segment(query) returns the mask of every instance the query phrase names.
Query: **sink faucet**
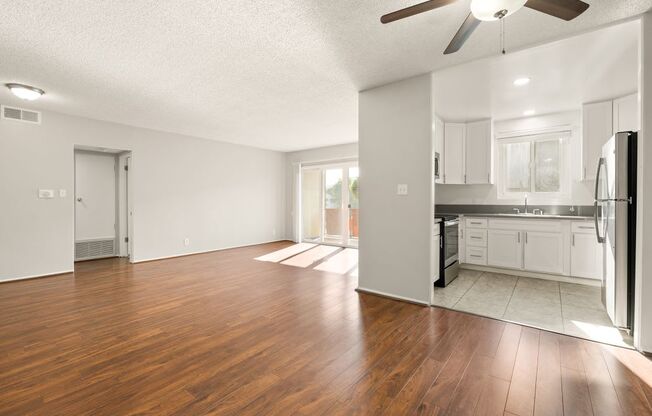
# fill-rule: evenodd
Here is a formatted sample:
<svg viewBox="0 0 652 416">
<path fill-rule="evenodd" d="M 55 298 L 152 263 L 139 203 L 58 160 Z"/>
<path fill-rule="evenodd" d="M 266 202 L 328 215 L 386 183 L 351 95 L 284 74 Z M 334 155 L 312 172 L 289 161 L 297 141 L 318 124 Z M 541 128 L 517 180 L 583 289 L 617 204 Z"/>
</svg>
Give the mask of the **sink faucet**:
<svg viewBox="0 0 652 416">
<path fill-rule="evenodd" d="M 528 212 L 528 196 L 529 195 L 525 194 L 525 209 L 524 213 L 527 214 Z"/>
<path fill-rule="evenodd" d="M 518 208 L 513 208 L 513 210 L 516 214 L 520 214 L 520 209 Z"/>
</svg>

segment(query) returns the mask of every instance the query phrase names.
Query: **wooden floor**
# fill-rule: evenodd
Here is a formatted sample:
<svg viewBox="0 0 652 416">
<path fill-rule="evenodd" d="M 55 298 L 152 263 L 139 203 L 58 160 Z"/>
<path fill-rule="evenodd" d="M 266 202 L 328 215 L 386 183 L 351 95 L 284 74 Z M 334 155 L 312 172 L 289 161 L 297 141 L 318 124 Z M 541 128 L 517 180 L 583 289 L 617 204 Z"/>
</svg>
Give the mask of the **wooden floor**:
<svg viewBox="0 0 652 416">
<path fill-rule="evenodd" d="M 439 308 L 422 307 L 354 292 L 356 282 L 350 277 L 252 259 L 288 246 L 286 242 L 133 265 L 112 259 L 78 264 L 77 274 L 0 284 L 0 415 L 169 415 L 354 415 L 450 414 L 455 415 L 652 415 L 652 365 L 648 359 L 635 352 Z"/>
</svg>

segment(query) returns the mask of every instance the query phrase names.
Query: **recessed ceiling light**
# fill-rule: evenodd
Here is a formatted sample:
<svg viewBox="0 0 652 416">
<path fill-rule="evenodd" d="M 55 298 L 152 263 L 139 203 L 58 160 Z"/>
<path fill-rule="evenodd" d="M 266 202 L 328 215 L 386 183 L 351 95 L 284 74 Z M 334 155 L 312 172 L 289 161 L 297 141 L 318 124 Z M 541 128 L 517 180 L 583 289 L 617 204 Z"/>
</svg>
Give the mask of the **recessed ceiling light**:
<svg viewBox="0 0 652 416">
<path fill-rule="evenodd" d="M 534 109 L 530 109 L 523 112 L 524 117 L 525 116 L 531 116 L 535 114 L 535 110 Z"/>
<path fill-rule="evenodd" d="M 519 86 L 524 86 L 530 83 L 531 79 L 527 77 L 522 77 L 524 78 L 519 78 L 517 79 L 513 82 L 514 86 L 521 87 Z"/>
<path fill-rule="evenodd" d="M 45 92 L 38 88 L 27 85 L 15 83 L 8 83 L 4 85 L 16 96 L 22 99 L 29 100 L 35 100 L 42 96 Z"/>
</svg>

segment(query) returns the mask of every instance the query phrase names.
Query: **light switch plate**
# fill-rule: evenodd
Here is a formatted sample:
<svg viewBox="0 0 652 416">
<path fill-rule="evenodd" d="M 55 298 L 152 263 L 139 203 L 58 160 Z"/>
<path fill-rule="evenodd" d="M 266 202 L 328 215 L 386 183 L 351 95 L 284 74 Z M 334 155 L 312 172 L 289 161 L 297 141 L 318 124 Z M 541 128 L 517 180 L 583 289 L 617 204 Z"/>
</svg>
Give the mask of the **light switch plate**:
<svg viewBox="0 0 652 416">
<path fill-rule="evenodd" d="M 408 185 L 406 184 L 398 184 L 397 187 L 397 195 L 402 195 L 400 196 L 408 195 Z"/>
<path fill-rule="evenodd" d="M 41 199 L 49 199 L 54 198 L 55 195 L 54 190 L 50 189 L 39 189 L 38 192 L 38 197 Z"/>
<path fill-rule="evenodd" d="M 65 198 L 67 196 L 67 192 L 66 189 L 59 189 L 59 197 L 61 198 Z"/>
</svg>

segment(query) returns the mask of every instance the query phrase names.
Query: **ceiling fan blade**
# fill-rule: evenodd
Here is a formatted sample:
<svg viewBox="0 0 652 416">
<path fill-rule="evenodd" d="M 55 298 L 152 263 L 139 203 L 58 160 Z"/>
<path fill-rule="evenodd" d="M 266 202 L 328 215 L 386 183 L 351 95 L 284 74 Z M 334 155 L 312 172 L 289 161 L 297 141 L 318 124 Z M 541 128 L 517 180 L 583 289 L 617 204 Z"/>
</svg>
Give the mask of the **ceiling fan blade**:
<svg viewBox="0 0 652 416">
<path fill-rule="evenodd" d="M 590 5 L 580 0 L 528 0 L 524 6 L 552 16 L 568 21 L 572 20 L 584 12 L 589 8 Z"/>
<path fill-rule="evenodd" d="M 428 11 L 456 2 L 458 0 L 430 0 L 425 2 L 408 7 L 388 14 L 383 15 L 380 20 L 384 24 L 388 23 L 408 17 Z"/>
<path fill-rule="evenodd" d="M 444 52 L 445 55 L 453 53 L 458 51 L 463 45 L 473 32 L 478 26 L 482 22 L 475 18 L 471 12 L 469 14 L 457 32 Z"/>
</svg>

